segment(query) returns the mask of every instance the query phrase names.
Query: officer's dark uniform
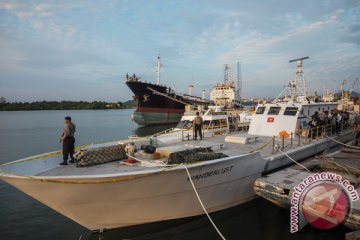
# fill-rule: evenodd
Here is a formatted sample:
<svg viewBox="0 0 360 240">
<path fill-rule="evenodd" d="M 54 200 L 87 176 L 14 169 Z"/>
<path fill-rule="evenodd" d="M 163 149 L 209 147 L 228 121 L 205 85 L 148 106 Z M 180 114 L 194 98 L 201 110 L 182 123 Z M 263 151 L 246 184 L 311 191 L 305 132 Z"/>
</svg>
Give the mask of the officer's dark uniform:
<svg viewBox="0 0 360 240">
<path fill-rule="evenodd" d="M 198 112 L 197 115 L 195 118 L 193 122 L 194 126 L 195 135 L 194 137 L 196 141 L 197 139 L 198 134 L 199 134 L 201 141 L 202 139 L 202 128 L 203 120 L 201 116 L 200 117 Z"/>
<path fill-rule="evenodd" d="M 61 165 L 67 165 L 67 163 L 69 155 L 70 155 L 71 160 L 70 162 L 74 163 L 74 157 L 75 149 L 74 145 L 75 141 L 74 134 L 76 130 L 76 126 L 75 124 L 71 122 L 71 117 L 67 117 L 64 119 L 70 121 L 69 123 L 65 124 L 64 131 L 61 137 L 61 139 L 63 146 L 63 163 L 62 161 Z"/>
</svg>

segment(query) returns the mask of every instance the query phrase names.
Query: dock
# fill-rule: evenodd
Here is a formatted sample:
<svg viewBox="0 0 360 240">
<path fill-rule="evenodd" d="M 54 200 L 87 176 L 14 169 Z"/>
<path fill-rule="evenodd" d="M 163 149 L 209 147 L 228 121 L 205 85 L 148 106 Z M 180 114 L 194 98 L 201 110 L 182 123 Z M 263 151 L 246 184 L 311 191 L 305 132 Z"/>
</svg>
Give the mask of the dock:
<svg viewBox="0 0 360 240">
<path fill-rule="evenodd" d="M 297 190 L 293 189 L 298 186 L 305 179 L 313 174 L 325 172 L 334 173 L 342 177 L 343 181 L 347 180 L 355 187 L 354 191 L 360 192 L 360 149 L 358 148 L 343 147 L 342 149 L 336 152 L 328 154 L 322 154 L 301 163 L 268 175 L 263 176 L 255 181 L 254 186 L 254 190 L 257 195 L 283 208 L 289 208 L 290 210 L 293 194 Z M 344 220 L 343 224 L 349 228 L 357 231 L 347 234 L 346 239 L 360 239 L 360 200 L 352 201 L 352 211 Z"/>
</svg>

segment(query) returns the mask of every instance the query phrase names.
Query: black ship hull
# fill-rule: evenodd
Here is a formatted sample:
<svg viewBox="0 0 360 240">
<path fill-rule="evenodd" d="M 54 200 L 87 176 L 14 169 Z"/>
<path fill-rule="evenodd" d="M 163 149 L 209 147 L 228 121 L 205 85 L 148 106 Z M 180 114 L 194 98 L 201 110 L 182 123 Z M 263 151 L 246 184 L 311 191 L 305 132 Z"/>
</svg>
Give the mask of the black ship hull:
<svg viewBox="0 0 360 240">
<path fill-rule="evenodd" d="M 174 93 L 171 89 L 167 87 L 162 85 L 158 85 L 150 83 L 138 81 L 127 81 L 126 84 L 134 94 L 133 98 L 137 101 L 137 106 L 135 111 L 132 116 L 133 121 L 134 121 L 140 125 L 147 125 L 170 124 L 179 122 L 185 110 L 185 106 L 187 102 L 183 97 Z"/>
</svg>

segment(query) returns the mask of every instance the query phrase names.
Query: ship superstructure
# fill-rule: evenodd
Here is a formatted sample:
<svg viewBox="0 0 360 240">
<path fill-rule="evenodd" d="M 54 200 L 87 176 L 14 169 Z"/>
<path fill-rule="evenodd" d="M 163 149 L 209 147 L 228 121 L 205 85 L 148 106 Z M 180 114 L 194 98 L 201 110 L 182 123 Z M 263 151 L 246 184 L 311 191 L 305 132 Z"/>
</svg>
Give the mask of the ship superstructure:
<svg viewBox="0 0 360 240">
<path fill-rule="evenodd" d="M 241 66 L 238 61 L 237 68 L 237 83 L 233 79 L 232 67 L 229 63 L 224 65 L 224 83 L 219 83 L 213 86 L 211 93 L 210 99 L 214 102 L 214 104 L 218 106 L 222 106 L 228 109 L 240 108 L 241 106 Z"/>
</svg>

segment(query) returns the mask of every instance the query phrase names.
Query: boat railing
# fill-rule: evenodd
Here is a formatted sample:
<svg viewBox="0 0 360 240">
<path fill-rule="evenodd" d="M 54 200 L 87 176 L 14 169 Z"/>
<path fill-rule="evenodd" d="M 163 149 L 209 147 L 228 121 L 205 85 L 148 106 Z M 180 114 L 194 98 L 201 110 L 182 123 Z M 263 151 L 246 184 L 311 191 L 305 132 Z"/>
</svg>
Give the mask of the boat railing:
<svg viewBox="0 0 360 240">
<path fill-rule="evenodd" d="M 155 137 L 165 134 L 172 132 L 178 131 L 174 129 L 176 128 L 170 128 L 159 132 L 152 135 L 151 136 L 151 137 Z"/>
<path fill-rule="evenodd" d="M 298 131 L 289 133 L 284 132 L 280 132 L 278 137 L 273 136 L 272 141 L 272 154 L 277 153 L 277 149 L 284 150 L 289 148 L 293 148 L 294 145 L 298 146 L 310 144 L 317 141 L 334 136 L 338 136 L 343 131 L 351 129 L 352 127 L 349 121 L 341 123 L 337 125 L 332 124 L 328 124 L 305 128 L 303 129 L 298 129 Z M 277 142 L 280 141 L 280 144 Z"/>
</svg>

